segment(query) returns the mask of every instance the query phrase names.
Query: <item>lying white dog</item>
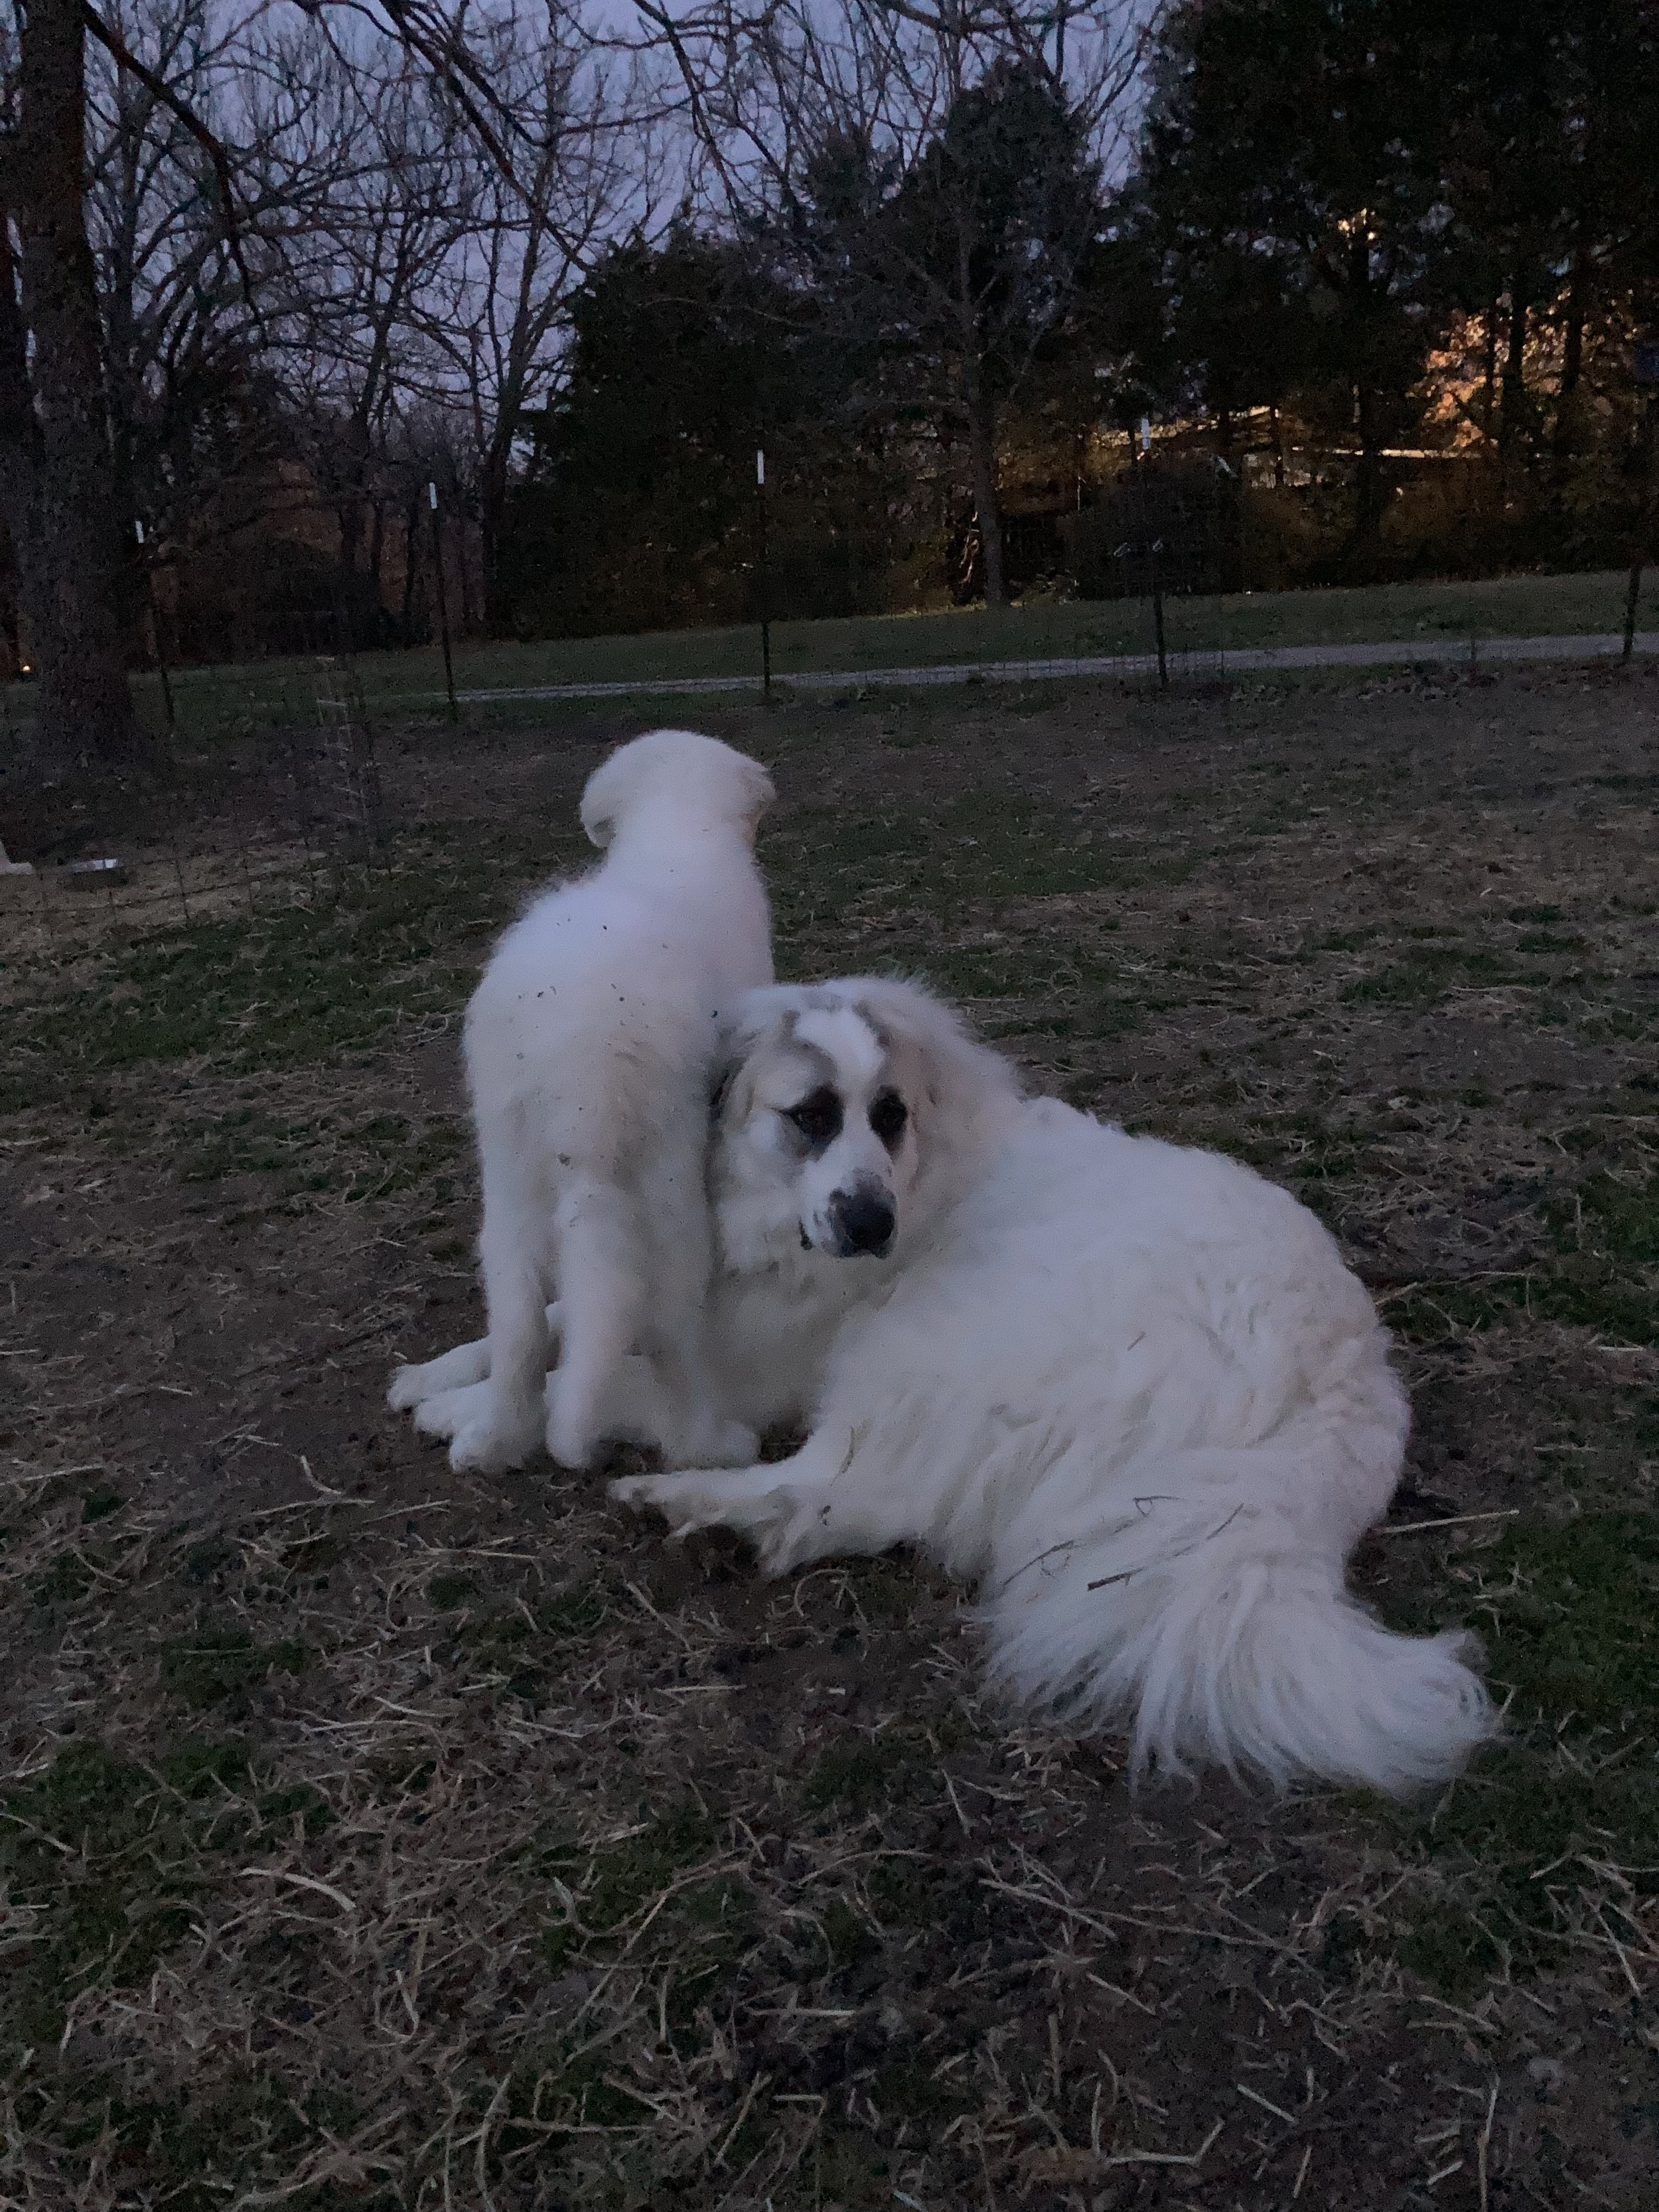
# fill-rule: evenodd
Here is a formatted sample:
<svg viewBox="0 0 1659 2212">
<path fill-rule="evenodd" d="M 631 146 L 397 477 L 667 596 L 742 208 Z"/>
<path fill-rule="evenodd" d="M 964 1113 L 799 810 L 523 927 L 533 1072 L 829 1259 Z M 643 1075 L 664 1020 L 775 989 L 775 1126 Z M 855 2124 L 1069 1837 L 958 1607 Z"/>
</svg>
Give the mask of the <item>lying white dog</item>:
<svg viewBox="0 0 1659 2212">
<path fill-rule="evenodd" d="M 1132 1719 L 1133 1764 L 1178 1773 L 1194 1759 L 1405 1790 L 1452 1775 L 1493 1728 L 1488 1701 L 1454 1633 L 1417 1639 L 1387 1632 L 1344 1589 L 1346 1556 L 1385 1509 L 1399 1477 L 1409 1413 L 1371 1304 L 1321 1224 L 1285 1193 L 1229 1158 L 1127 1135 L 1049 1100 L 1021 1103 L 1006 1065 L 915 991 L 856 981 L 760 992 L 739 1012 L 713 1168 L 722 1263 L 714 1340 L 739 1411 L 761 1426 L 799 1389 L 812 1432 L 793 1459 L 728 1473 L 678 1473 L 618 1482 L 614 1495 L 659 1507 L 679 1530 L 720 1523 L 749 1534 L 770 1573 L 825 1556 L 913 1543 L 981 1585 L 994 1674 L 1023 1700 L 1059 1710 L 1071 1724 Z M 798 1322 L 834 1314 L 826 1264 L 854 1278 L 814 1389 L 805 1389 Z"/>
<path fill-rule="evenodd" d="M 772 976 L 768 907 L 752 852 L 755 828 L 774 791 L 765 769 L 720 742 L 687 732 L 659 731 L 621 747 L 588 779 L 580 804 L 583 829 L 607 858 L 586 878 L 541 896 L 500 939 L 465 1016 L 465 1052 L 481 1163 L 483 1218 L 479 1247 L 488 1315 L 486 1380 L 459 1401 L 446 1394 L 477 1373 L 477 1360 L 453 1356 L 399 1371 L 388 1395 L 394 1408 L 419 1407 L 421 1426 L 452 1437 L 452 1465 L 491 1471 L 520 1464 L 543 1444 L 567 1467 L 584 1467 L 606 1427 L 606 1407 L 629 1352 L 647 1356 L 629 1386 L 644 1431 L 672 1457 L 716 1462 L 753 1457 L 755 1434 L 725 1414 L 704 1346 L 711 1237 L 705 1177 L 709 1066 L 721 1019 L 741 993 Z M 557 1372 L 549 1379 L 546 1300 L 557 1285 L 562 1346 Z"/>
<path fill-rule="evenodd" d="M 805 1416 L 811 1435 L 794 1457 L 774 1465 L 636 1478 L 612 1486 L 624 1502 L 659 1506 L 680 1532 L 720 1523 L 747 1532 L 770 1573 L 836 1553 L 876 1553 L 908 1540 L 981 1584 L 994 1674 L 1024 1701 L 1059 1709 L 1069 1724 L 1132 1723 L 1134 1765 L 1180 1773 L 1196 1760 L 1405 1790 L 1453 1774 L 1492 1728 L 1487 1698 L 1452 1634 L 1418 1640 L 1385 1631 L 1344 1589 L 1346 1556 L 1386 1506 L 1399 1475 L 1408 1413 L 1370 1303 L 1320 1224 L 1284 1192 L 1227 1158 L 1125 1135 L 1049 1100 L 1022 1101 L 1011 1070 L 933 1000 L 906 985 L 860 981 L 757 991 L 738 1009 L 718 1097 L 711 1172 L 719 1242 L 709 1341 L 730 1406 L 757 1429 Z M 458 1382 L 487 1372 L 483 1343 L 451 1355 Z M 617 1429 L 633 1427 L 621 1398 L 610 1409 Z"/>
</svg>

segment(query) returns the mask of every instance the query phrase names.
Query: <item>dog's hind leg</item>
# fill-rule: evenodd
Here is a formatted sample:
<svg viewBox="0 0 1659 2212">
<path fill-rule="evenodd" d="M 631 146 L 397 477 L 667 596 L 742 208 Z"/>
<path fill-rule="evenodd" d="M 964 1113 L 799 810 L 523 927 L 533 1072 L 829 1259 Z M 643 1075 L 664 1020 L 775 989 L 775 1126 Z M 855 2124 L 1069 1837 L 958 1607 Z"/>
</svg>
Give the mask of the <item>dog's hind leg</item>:
<svg viewBox="0 0 1659 2212">
<path fill-rule="evenodd" d="M 545 1285 L 541 1267 L 538 1192 L 520 1165 L 519 1154 L 525 1137 L 515 1116 L 489 1125 L 481 1119 L 478 1130 L 483 1194 L 483 1222 L 478 1247 L 489 1318 L 487 1381 L 481 1382 L 478 1409 L 455 1431 L 449 1457 L 453 1468 L 491 1473 L 525 1464 L 543 1441 L 549 1347 Z"/>
<path fill-rule="evenodd" d="M 605 1431 L 606 1405 L 621 1364 L 634 1348 L 647 1292 L 644 1249 L 631 1199 L 614 1185 L 585 1177 L 562 1194 L 558 1207 L 558 1272 L 563 1340 L 561 1363 L 547 1385 L 546 1444 L 551 1455 L 566 1468 L 586 1468 Z"/>
</svg>

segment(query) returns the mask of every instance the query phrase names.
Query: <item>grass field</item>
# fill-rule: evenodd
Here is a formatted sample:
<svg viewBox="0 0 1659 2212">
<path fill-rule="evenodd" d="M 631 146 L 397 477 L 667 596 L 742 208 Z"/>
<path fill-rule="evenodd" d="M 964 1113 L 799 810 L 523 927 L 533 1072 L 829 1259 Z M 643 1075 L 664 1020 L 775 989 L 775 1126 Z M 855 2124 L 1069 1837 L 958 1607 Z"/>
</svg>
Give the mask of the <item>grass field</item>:
<svg viewBox="0 0 1659 2212">
<path fill-rule="evenodd" d="M 1617 633 L 1624 623 L 1625 575 L 1594 574 L 1170 600 L 1166 619 L 1170 650 L 1207 654 L 1246 647 Z M 993 614 L 982 608 L 877 619 L 783 623 L 773 626 L 773 666 L 780 672 L 823 671 L 874 673 L 890 668 L 1150 653 L 1154 645 L 1150 611 L 1141 602 L 1042 603 Z M 666 682 L 760 673 L 758 633 L 752 626 L 538 643 L 459 645 L 454 655 L 457 687 L 474 693 L 567 683 Z M 173 679 L 179 724 L 188 734 L 216 732 L 246 718 L 310 712 L 314 683 L 304 663 L 267 663 L 179 672 Z M 445 677 L 439 651 L 360 655 L 355 665 L 372 708 L 392 714 L 416 700 L 441 698 Z M 163 714 L 159 688 L 153 678 L 140 681 L 145 716 L 159 729 Z M 29 708 L 26 687 L 10 686 L 7 712 L 21 728 Z M 1641 619 L 1655 623 L 1650 583 Z"/>
<path fill-rule="evenodd" d="M 1418 1414 L 1406 1484 L 1354 1577 L 1393 1622 L 1476 1627 L 1510 1731 L 1463 1784 L 1413 1809 L 1327 1790 L 1273 1802 L 1224 1783 L 1131 1797 L 1117 1746 L 1016 1721 L 981 1695 L 969 1595 L 902 1555 L 763 1585 L 733 1543 L 667 1547 L 584 1478 L 459 1478 L 382 1406 L 393 1354 L 423 1357 L 475 1329 L 473 1174 L 458 1069 L 457 1018 L 485 944 L 529 882 L 575 857 L 572 809 L 585 773 L 639 719 L 571 709 L 550 733 L 409 732 L 385 751 L 394 864 L 340 906 L 279 898 L 135 937 L 101 917 L 3 940 L 0 1113 L 0 1613 L 8 1644 L 0 1937 L 0 2197 L 32 2212 L 147 2207 L 696 2212 L 1141 2212 L 1652 2206 L 1659 2146 L 1659 670 L 1258 684 L 1163 702 L 1066 685 L 701 714 L 775 763 L 782 799 L 765 839 L 785 973 L 919 969 L 958 998 L 1039 1085 L 1119 1119 L 1246 1158 L 1321 1212 L 1385 1307 Z"/>
</svg>

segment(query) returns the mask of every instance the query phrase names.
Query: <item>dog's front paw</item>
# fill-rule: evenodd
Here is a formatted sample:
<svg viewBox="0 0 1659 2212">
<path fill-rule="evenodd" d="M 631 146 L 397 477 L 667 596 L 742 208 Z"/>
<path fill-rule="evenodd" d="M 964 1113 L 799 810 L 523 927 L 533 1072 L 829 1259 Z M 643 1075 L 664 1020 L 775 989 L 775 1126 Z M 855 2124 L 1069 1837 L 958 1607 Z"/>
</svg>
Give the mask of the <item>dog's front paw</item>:
<svg viewBox="0 0 1659 2212">
<path fill-rule="evenodd" d="M 457 1346 L 431 1361 L 403 1366 L 395 1373 L 387 1394 L 387 1404 L 394 1411 L 410 1411 L 434 1396 L 484 1381 L 490 1372 L 488 1341 L 483 1339 Z"/>
<path fill-rule="evenodd" d="M 419 1433 L 439 1439 L 452 1440 L 465 1425 L 487 1413 L 490 1393 L 489 1384 L 485 1382 L 442 1390 L 416 1401 L 413 1424 Z"/>
<path fill-rule="evenodd" d="M 662 1512 L 675 1534 L 688 1534 L 720 1517 L 717 1505 L 700 1487 L 695 1476 L 661 1474 L 625 1478 L 612 1481 L 607 1487 L 611 1498 L 638 1511 L 653 1506 Z"/>
<path fill-rule="evenodd" d="M 454 1429 L 449 1457 L 451 1466 L 455 1471 L 493 1474 L 522 1467 L 535 1455 L 542 1441 L 542 1425 L 538 1411 L 531 1419 L 515 1419 L 510 1412 L 488 1403 Z M 482 1395 L 488 1397 L 489 1387 L 477 1386 Z"/>
<path fill-rule="evenodd" d="M 780 1577 L 806 1563 L 826 1556 L 837 1547 L 829 1531 L 828 1506 L 805 1508 L 780 1500 L 778 1512 L 765 1524 L 753 1524 L 749 1531 L 757 1548 L 757 1563 L 763 1574 L 770 1579 Z"/>
<path fill-rule="evenodd" d="M 739 1421 L 710 1417 L 696 1426 L 675 1455 L 690 1466 L 736 1468 L 748 1467 L 757 1462 L 760 1440 L 756 1431 Z"/>
<path fill-rule="evenodd" d="M 387 1393 L 387 1407 L 395 1412 L 407 1412 L 417 1407 L 422 1402 L 424 1395 L 421 1366 L 410 1364 L 399 1368 L 395 1373 Z"/>
</svg>

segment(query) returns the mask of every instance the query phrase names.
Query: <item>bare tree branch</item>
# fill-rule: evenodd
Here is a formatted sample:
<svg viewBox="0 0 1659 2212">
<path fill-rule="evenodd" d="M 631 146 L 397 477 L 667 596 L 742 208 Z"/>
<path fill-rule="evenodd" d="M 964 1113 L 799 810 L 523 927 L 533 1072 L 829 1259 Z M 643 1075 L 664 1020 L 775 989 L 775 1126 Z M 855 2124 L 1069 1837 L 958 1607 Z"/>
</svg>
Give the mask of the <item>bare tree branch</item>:
<svg viewBox="0 0 1659 2212">
<path fill-rule="evenodd" d="M 173 116 L 207 155 L 218 185 L 226 218 L 228 248 L 236 266 L 250 309 L 257 318 L 258 312 L 253 283 L 244 257 L 234 179 L 225 146 L 172 87 L 139 59 L 87 0 L 82 0 L 82 15 L 86 28 L 122 68 L 131 73 Z"/>
</svg>

